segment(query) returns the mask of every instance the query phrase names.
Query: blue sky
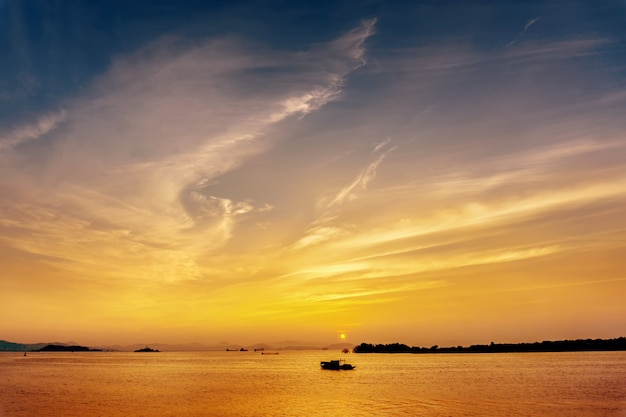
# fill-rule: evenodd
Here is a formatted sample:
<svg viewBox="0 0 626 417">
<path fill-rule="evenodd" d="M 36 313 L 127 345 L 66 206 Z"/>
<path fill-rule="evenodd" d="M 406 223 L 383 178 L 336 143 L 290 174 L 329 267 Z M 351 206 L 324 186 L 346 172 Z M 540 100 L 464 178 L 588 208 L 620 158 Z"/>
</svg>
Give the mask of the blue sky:
<svg viewBox="0 0 626 417">
<path fill-rule="evenodd" d="M 626 105 L 626 5 L 621 1 L 478 1 L 205 2 L 201 1 L 1 1 L 0 8 L 0 260 L 4 270 L 0 288 L 0 314 L 9 319 L 2 338 L 24 342 L 70 339 L 86 343 L 229 340 L 242 343 L 294 338 L 329 341 L 344 333 L 350 342 L 404 342 L 428 346 L 623 335 L 625 275 Z"/>
<path fill-rule="evenodd" d="M 497 2 L 430 1 L 416 2 L 342 1 L 311 4 L 307 2 L 235 1 L 224 2 L 202 1 L 105 1 L 73 1 L 69 3 L 42 1 L 2 1 L 0 18 L 2 55 L 2 122 L 6 125 L 31 113 L 62 105 L 63 98 L 78 92 L 109 67 L 116 58 L 132 52 L 165 36 L 179 36 L 200 41 L 209 37 L 232 36 L 270 48 L 294 50 L 328 40 L 365 19 L 377 18 L 377 36 L 369 40 L 370 56 L 426 44 L 446 41 L 470 44 L 485 51 L 495 51 L 521 43 L 548 39 L 573 40 L 590 37 L 611 39 L 614 43 L 623 36 L 624 4 L 618 1 L 561 3 L 540 1 Z M 604 56 L 602 64 L 613 67 L 624 63 L 619 43 L 612 48 L 614 53 Z"/>
</svg>

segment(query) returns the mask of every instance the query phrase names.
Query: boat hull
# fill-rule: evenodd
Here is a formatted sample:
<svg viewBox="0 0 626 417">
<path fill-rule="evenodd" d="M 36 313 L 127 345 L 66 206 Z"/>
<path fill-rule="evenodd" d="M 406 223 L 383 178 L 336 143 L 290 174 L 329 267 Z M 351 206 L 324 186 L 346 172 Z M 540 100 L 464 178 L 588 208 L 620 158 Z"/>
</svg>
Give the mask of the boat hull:
<svg viewBox="0 0 626 417">
<path fill-rule="evenodd" d="M 350 364 L 342 363 L 341 362 L 343 361 L 336 360 L 332 360 L 330 361 L 324 361 L 320 362 L 320 365 L 322 369 L 329 370 L 352 370 L 356 367 Z"/>
</svg>

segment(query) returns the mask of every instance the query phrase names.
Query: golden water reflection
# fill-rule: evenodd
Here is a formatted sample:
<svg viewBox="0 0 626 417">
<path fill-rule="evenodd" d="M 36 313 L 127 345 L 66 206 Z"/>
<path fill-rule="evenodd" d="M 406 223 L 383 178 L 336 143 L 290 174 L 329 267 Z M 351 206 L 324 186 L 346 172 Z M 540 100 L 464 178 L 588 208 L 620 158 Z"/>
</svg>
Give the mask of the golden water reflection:
<svg viewBox="0 0 626 417">
<path fill-rule="evenodd" d="M 593 352 L 571 353 L 390 355 L 380 354 L 351 354 L 346 357 L 358 367 L 353 371 L 324 371 L 319 368 L 319 361 L 339 358 L 340 353 L 320 351 L 284 351 L 277 355 L 262 355 L 253 352 L 139 353 L 30 353 L 26 358 L 17 353 L 0 353 L 0 417 L 59 416 L 146 416 L 153 417 L 176 416 L 416 416 L 607 416 L 626 416 L 626 352 Z"/>
</svg>

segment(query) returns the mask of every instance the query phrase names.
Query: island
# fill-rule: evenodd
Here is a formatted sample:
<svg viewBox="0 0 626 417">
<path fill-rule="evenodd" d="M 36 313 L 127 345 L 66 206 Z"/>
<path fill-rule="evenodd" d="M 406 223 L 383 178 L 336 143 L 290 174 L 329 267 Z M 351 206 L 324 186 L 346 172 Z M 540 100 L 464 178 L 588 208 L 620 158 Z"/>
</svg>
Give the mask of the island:
<svg viewBox="0 0 626 417">
<path fill-rule="evenodd" d="M 145 347 L 145 348 L 135 350 L 134 352 L 159 352 L 159 350 L 150 348 L 149 347 Z"/>
<path fill-rule="evenodd" d="M 93 349 L 83 346 L 71 345 L 73 346 L 63 345 L 55 345 L 51 344 L 45 346 L 40 349 L 35 350 L 41 352 L 85 352 L 102 351 L 102 349 Z"/>
<path fill-rule="evenodd" d="M 529 343 L 496 343 L 492 342 L 487 345 L 473 345 L 466 347 L 461 346 L 453 347 L 440 347 L 436 345 L 429 347 L 417 347 L 399 343 L 373 345 L 368 343 L 362 343 L 353 349 L 353 353 L 413 353 L 417 354 L 422 353 L 503 353 L 526 352 L 569 352 L 592 351 L 621 351 L 626 350 L 626 336 L 613 339 L 584 339 L 570 340 L 548 341 Z"/>
</svg>

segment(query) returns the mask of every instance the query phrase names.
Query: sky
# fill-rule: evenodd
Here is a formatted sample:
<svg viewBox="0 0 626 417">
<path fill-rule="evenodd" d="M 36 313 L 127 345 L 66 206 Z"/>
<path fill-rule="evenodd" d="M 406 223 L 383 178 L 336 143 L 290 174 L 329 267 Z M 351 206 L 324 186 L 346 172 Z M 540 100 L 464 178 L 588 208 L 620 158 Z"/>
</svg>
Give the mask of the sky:
<svg viewBox="0 0 626 417">
<path fill-rule="evenodd" d="M 280 340 L 453 346 L 475 344 L 626 336 L 626 1 L 616 1 L 300 1 L 90 0 L 0 0 L 0 339 L 26 343 L 72 340 L 87 345 L 123 343 L 267 343 Z"/>
</svg>

